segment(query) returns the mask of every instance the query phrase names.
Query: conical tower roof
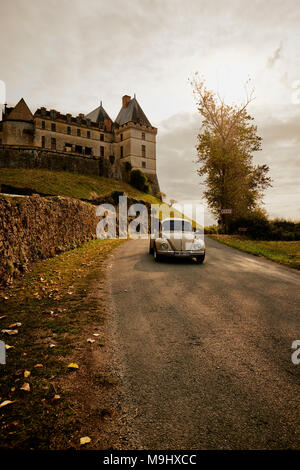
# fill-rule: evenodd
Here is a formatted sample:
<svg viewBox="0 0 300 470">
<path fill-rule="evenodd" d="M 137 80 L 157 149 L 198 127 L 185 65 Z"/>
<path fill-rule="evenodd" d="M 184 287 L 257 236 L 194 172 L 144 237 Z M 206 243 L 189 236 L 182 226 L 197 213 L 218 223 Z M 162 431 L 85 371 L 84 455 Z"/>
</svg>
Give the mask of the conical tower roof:
<svg viewBox="0 0 300 470">
<path fill-rule="evenodd" d="M 24 99 L 22 98 L 12 110 L 5 119 L 10 120 L 32 121 L 33 119 L 33 115 L 31 112 Z"/>
<path fill-rule="evenodd" d="M 128 101 L 127 105 L 122 107 L 115 121 L 117 125 L 122 125 L 131 122 L 139 123 L 140 124 L 151 127 L 151 124 L 142 109 L 135 97 Z"/>
<path fill-rule="evenodd" d="M 111 119 L 103 107 L 101 102 L 99 107 L 87 114 L 85 117 L 89 119 L 93 122 L 100 124 L 104 123 L 105 120 L 110 120 L 111 122 Z"/>
</svg>

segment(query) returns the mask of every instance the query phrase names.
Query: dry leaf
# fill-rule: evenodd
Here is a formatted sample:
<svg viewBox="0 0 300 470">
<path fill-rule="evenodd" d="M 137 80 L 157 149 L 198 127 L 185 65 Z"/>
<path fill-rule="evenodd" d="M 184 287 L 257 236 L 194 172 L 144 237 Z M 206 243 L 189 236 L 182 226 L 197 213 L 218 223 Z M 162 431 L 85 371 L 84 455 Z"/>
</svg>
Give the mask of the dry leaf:
<svg viewBox="0 0 300 470">
<path fill-rule="evenodd" d="M 4 401 L 0 404 L 0 408 L 1 408 L 10 404 L 14 403 L 15 401 L 16 400 L 12 401 L 10 400 L 6 400 Z"/>
<path fill-rule="evenodd" d="M 74 363 L 70 363 L 68 366 L 68 368 L 73 368 L 78 369 L 79 368 L 78 364 Z"/>
<path fill-rule="evenodd" d="M 52 399 L 52 401 L 55 401 L 61 399 L 60 395 L 57 394 L 56 393 Z"/>
<path fill-rule="evenodd" d="M 80 439 L 80 445 L 84 445 L 90 443 L 91 441 L 90 437 L 86 436 L 81 438 Z"/>
<path fill-rule="evenodd" d="M 88 338 L 87 341 L 89 343 L 94 343 L 95 341 L 95 340 Z"/>
<path fill-rule="evenodd" d="M 13 387 L 11 388 L 11 392 L 13 392 L 17 389 L 14 387 Z"/>
<path fill-rule="evenodd" d="M 6 345 L 6 350 L 8 350 L 12 348 L 13 348 L 15 347 L 7 344 Z"/>
<path fill-rule="evenodd" d="M 2 315 L 4 316 L 0 316 L 0 320 L 6 318 L 8 316 L 6 315 Z"/>
<path fill-rule="evenodd" d="M 57 345 L 53 344 L 49 344 L 51 345 L 48 347 L 53 348 Z"/>
<path fill-rule="evenodd" d="M 39 368 L 43 367 L 43 364 L 38 364 L 34 365 L 35 368 Z"/>
<path fill-rule="evenodd" d="M 19 322 L 15 322 L 17 323 L 14 323 L 10 325 L 9 324 L 9 328 L 12 328 L 19 327 L 23 324 Z"/>
<path fill-rule="evenodd" d="M 92 335 L 96 337 L 100 336 L 100 334 L 96 333 L 95 333 Z"/>
<path fill-rule="evenodd" d="M 21 390 L 29 392 L 30 390 L 30 384 L 25 382 L 20 389 Z"/>
<path fill-rule="evenodd" d="M 30 376 L 31 372 L 27 370 L 25 370 L 24 373 L 24 377 L 26 378 Z"/>
<path fill-rule="evenodd" d="M 0 331 L 3 333 L 5 333 L 9 335 L 13 335 L 18 334 L 18 330 L 8 329 L 4 329 Z"/>
</svg>

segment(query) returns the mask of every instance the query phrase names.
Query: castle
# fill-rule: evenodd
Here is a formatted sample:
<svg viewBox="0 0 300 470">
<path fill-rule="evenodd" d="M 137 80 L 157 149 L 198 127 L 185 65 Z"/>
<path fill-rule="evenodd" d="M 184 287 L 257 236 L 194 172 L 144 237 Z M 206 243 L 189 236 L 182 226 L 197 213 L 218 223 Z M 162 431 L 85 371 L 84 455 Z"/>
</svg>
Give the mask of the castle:
<svg viewBox="0 0 300 470">
<path fill-rule="evenodd" d="M 48 110 L 44 107 L 39 108 L 33 115 L 23 98 L 13 107 L 5 107 L 0 126 L 0 152 L 4 153 L 4 157 L 0 159 L 0 167 L 43 167 L 51 169 L 60 169 L 100 175 L 128 181 L 130 169 L 139 169 L 148 177 L 154 194 L 159 193 L 159 188 L 156 171 L 156 140 L 157 128 L 152 126 L 135 97 L 124 95 L 122 99 L 122 107 L 114 122 L 109 116 L 103 107 L 101 102 L 99 107 L 87 114 L 79 114 L 75 117 L 70 114 L 62 114 L 54 109 Z"/>
</svg>

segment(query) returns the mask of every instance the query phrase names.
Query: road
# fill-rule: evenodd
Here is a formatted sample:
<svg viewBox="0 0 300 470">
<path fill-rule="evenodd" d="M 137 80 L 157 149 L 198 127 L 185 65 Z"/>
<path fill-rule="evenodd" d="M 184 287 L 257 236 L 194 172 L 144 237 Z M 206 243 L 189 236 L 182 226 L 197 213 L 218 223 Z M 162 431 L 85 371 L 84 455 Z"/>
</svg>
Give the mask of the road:
<svg viewBox="0 0 300 470">
<path fill-rule="evenodd" d="M 252 256 L 208 239 L 207 244 L 207 258 L 203 266 L 184 260 L 170 260 L 156 264 L 148 253 L 148 240 L 128 241 L 115 252 L 111 269 L 111 283 L 116 339 L 119 346 L 119 357 L 123 371 L 123 383 L 129 405 L 135 411 L 134 426 L 142 449 L 277 449 L 300 448 L 300 365 L 294 365 L 291 360 L 291 343 L 300 337 L 300 278 L 299 273 L 264 259 Z"/>
</svg>

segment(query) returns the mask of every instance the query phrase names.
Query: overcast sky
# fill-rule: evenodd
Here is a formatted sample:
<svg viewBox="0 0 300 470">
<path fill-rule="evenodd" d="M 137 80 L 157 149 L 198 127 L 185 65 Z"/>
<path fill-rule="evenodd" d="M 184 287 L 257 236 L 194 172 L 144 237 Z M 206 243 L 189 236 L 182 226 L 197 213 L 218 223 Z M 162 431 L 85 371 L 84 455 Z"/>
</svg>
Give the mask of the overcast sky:
<svg viewBox="0 0 300 470">
<path fill-rule="evenodd" d="M 0 80 L 5 81 L 7 89 L 7 103 L 14 104 L 23 96 L 33 111 L 40 105 L 75 114 L 87 113 L 97 107 L 100 100 L 113 120 L 119 111 L 123 94 L 135 95 L 151 123 L 158 128 L 157 145 L 158 174 L 161 188 L 167 195 L 180 201 L 199 201 L 203 190 L 196 172 L 196 136 L 201 124 L 188 80 L 197 71 L 205 77 L 209 88 L 220 91 L 228 102 L 242 99 L 244 82 L 250 76 L 255 87 L 256 101 L 248 108 L 258 124 L 259 135 L 263 136 L 263 150 L 255 156 L 256 163 L 268 163 L 274 187 L 266 192 L 265 207 L 271 217 L 280 216 L 300 219 L 299 201 L 300 197 L 299 179 L 300 173 L 300 2 L 270 0 L 256 1 L 148 0 L 107 1 L 101 0 L 0 0 Z M 208 215 L 206 223 L 213 220 Z"/>
</svg>

